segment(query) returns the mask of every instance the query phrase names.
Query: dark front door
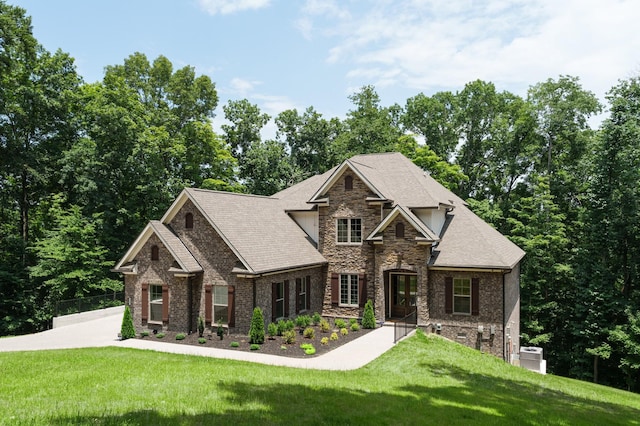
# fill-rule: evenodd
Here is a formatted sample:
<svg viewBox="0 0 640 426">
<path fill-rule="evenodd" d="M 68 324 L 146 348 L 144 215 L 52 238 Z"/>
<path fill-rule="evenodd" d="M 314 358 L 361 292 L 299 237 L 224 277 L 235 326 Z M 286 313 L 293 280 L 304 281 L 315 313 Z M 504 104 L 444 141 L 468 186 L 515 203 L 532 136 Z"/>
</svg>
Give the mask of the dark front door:
<svg viewBox="0 0 640 426">
<path fill-rule="evenodd" d="M 392 273 L 391 272 L 390 277 L 391 284 L 389 290 L 389 298 L 391 302 L 391 317 L 397 318 L 401 318 L 415 311 L 416 307 L 417 281 L 417 275 Z"/>
</svg>

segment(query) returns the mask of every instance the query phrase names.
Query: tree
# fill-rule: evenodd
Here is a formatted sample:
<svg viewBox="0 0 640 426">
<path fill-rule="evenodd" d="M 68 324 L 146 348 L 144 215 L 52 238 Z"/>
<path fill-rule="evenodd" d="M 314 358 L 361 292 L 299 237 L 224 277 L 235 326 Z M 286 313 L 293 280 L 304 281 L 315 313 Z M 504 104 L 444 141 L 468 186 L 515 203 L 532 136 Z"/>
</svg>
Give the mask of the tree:
<svg viewBox="0 0 640 426">
<path fill-rule="evenodd" d="M 136 337 L 136 334 L 130 309 L 126 304 L 123 316 L 120 335 L 121 339 L 124 340 Z"/>
<path fill-rule="evenodd" d="M 372 302 L 369 298 L 366 303 L 365 306 L 362 319 L 362 327 L 365 329 L 376 329 L 376 321 Z"/>
<path fill-rule="evenodd" d="M 610 341 L 616 345 L 621 354 L 620 368 L 624 371 L 626 378 L 627 390 L 632 391 L 640 379 L 640 311 L 636 311 L 626 310 L 627 322 L 622 325 L 618 325 L 610 334 Z"/>
<path fill-rule="evenodd" d="M 263 344 L 265 339 L 264 322 L 262 310 L 258 307 L 254 307 L 249 333 L 249 344 Z"/>
<path fill-rule="evenodd" d="M 221 127 L 224 133 L 224 137 L 231 149 L 233 156 L 241 162 L 253 146 L 261 141 L 260 132 L 270 119 L 269 115 L 261 112 L 257 105 L 250 103 L 246 98 L 238 101 L 229 101 L 223 108 L 226 119 L 232 124 L 223 124 Z"/>
<path fill-rule="evenodd" d="M 284 144 L 280 142 L 272 140 L 256 143 L 246 154 L 244 159 L 240 165 L 240 176 L 249 193 L 259 195 L 271 195 L 287 187 L 300 180 L 300 177 L 294 175 L 294 171 L 289 162 L 289 157 L 286 152 Z"/>
</svg>

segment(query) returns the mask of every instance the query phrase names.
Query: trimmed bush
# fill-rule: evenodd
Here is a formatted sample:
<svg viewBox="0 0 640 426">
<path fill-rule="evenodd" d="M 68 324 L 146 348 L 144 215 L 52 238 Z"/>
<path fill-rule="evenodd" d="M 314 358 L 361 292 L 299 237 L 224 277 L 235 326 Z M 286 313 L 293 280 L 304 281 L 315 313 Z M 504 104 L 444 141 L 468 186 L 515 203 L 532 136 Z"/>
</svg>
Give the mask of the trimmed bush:
<svg viewBox="0 0 640 426">
<path fill-rule="evenodd" d="M 304 329 L 303 336 L 308 339 L 313 339 L 315 336 L 315 329 L 311 327 L 308 327 Z"/>
<path fill-rule="evenodd" d="M 163 332 L 156 334 L 156 338 L 161 339 L 165 337 L 165 333 L 161 333 Z"/>
<path fill-rule="evenodd" d="M 319 325 L 322 319 L 321 315 L 317 312 L 314 312 L 313 316 L 312 317 L 312 323 L 315 325 Z"/>
<path fill-rule="evenodd" d="M 276 335 L 278 335 L 278 326 L 274 323 L 272 322 L 268 324 L 267 331 L 269 338 L 269 339 L 273 340 Z"/>
<path fill-rule="evenodd" d="M 260 349 L 260 345 L 258 344 L 251 344 L 250 346 L 250 350 L 253 351 L 259 350 Z"/>
<path fill-rule="evenodd" d="M 357 324 L 358 322 L 356 318 L 350 318 L 349 321 L 349 325 L 352 326 L 353 324 Z"/>
<path fill-rule="evenodd" d="M 333 341 L 337 341 L 339 337 L 337 333 L 335 332 L 333 332 L 330 337 L 330 340 Z"/>
<path fill-rule="evenodd" d="M 335 326 L 339 329 L 345 328 L 346 326 L 346 324 L 345 320 L 341 319 L 342 318 L 338 318 L 334 320 Z"/>
<path fill-rule="evenodd" d="M 200 315 L 198 318 L 198 327 L 197 325 L 199 337 L 202 338 L 204 333 L 205 326 L 205 322 L 203 318 Z"/>
<path fill-rule="evenodd" d="M 254 309 L 250 327 L 249 336 L 249 343 L 254 344 L 263 344 L 265 339 L 265 335 L 263 313 L 259 307 L 255 307 Z"/>
<path fill-rule="evenodd" d="M 325 319 L 322 319 L 319 324 L 322 332 L 329 332 L 330 330 L 330 326 L 329 322 Z"/>
<path fill-rule="evenodd" d="M 234 341 L 230 343 L 230 347 L 237 348 L 239 347 L 239 342 L 235 341 Z"/>
<path fill-rule="evenodd" d="M 145 331 L 147 330 L 143 331 L 140 334 L 141 337 L 148 337 L 150 335 L 149 331 Z"/>
<path fill-rule="evenodd" d="M 366 303 L 365 306 L 362 319 L 362 327 L 365 329 L 376 329 L 376 321 L 372 302 L 369 298 Z"/>
<path fill-rule="evenodd" d="M 137 337 L 133 323 L 131 312 L 129 306 L 125 306 L 123 318 L 121 326 L 121 339 L 124 340 Z"/>
<path fill-rule="evenodd" d="M 321 344 L 326 345 L 329 343 L 329 338 L 325 336 L 321 340 Z"/>
<path fill-rule="evenodd" d="M 175 338 L 177 339 L 175 340 L 184 340 L 186 338 L 186 334 L 182 333 L 178 333 Z"/>
<path fill-rule="evenodd" d="M 206 343 L 206 339 L 202 337 L 198 338 L 198 343 L 200 344 L 204 344 Z"/>
<path fill-rule="evenodd" d="M 285 344 L 291 344 L 295 343 L 296 339 L 296 335 L 295 331 L 291 330 L 288 330 L 283 333 L 282 337 Z"/>
<path fill-rule="evenodd" d="M 281 319 L 277 321 L 277 334 L 278 336 L 282 336 L 285 331 L 287 331 L 287 324 L 285 320 Z"/>
<path fill-rule="evenodd" d="M 350 329 L 355 332 L 360 330 L 360 326 L 357 322 L 352 324 L 351 323 Z"/>
<path fill-rule="evenodd" d="M 340 334 L 344 336 L 348 335 L 348 333 L 349 333 L 347 328 L 341 328 L 340 330 Z"/>
<path fill-rule="evenodd" d="M 312 344 L 308 343 L 306 344 L 304 344 L 300 345 L 300 348 L 304 350 L 305 354 L 310 355 L 312 355 L 316 353 L 316 349 L 315 348 Z"/>
</svg>

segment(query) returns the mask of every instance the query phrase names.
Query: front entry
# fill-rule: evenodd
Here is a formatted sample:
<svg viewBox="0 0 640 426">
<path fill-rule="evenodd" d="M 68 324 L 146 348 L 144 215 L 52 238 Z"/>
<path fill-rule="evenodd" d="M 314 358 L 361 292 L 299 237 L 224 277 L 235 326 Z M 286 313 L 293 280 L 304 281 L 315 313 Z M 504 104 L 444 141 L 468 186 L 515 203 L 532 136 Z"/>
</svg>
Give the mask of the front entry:
<svg viewBox="0 0 640 426">
<path fill-rule="evenodd" d="M 385 286 L 386 313 L 388 318 L 403 318 L 416 310 L 417 280 L 417 275 L 413 274 L 391 272 Z"/>
</svg>

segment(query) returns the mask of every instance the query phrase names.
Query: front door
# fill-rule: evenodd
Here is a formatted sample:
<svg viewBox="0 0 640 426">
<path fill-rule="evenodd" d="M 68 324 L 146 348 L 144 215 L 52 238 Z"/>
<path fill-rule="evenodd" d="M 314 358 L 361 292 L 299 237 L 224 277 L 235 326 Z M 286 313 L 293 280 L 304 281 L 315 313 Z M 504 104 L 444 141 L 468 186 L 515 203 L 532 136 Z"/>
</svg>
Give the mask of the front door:
<svg viewBox="0 0 640 426">
<path fill-rule="evenodd" d="M 415 311 L 416 307 L 417 281 L 417 275 L 393 273 L 391 272 L 390 277 L 391 284 L 389 288 L 389 293 L 388 297 L 391 302 L 390 311 L 391 309 L 390 316 L 396 318 L 401 318 Z"/>
</svg>

